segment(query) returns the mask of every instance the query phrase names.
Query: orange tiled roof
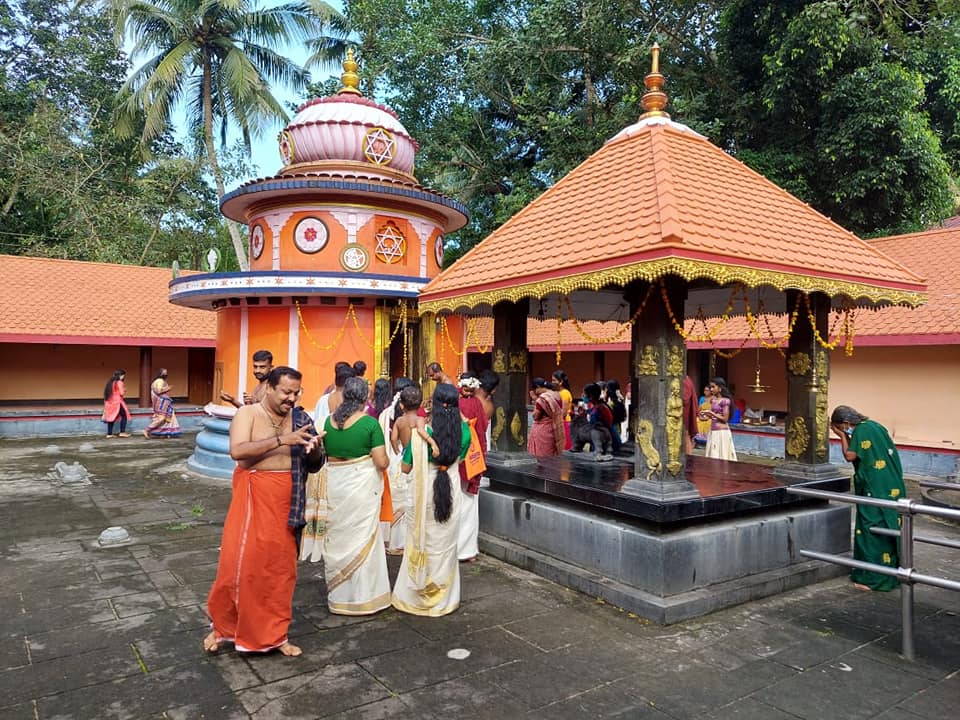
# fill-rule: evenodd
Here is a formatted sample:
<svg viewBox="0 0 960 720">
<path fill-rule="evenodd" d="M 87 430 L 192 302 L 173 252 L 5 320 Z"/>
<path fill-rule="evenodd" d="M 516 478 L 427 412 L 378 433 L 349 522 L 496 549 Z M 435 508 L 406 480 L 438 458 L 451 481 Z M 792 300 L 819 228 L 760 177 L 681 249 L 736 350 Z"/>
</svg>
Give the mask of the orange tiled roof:
<svg viewBox="0 0 960 720">
<path fill-rule="evenodd" d="M 175 306 L 168 302 L 168 284 L 171 278 L 171 269 L 85 262 L 21 256 L 0 255 L 0 342 L 19 342 L 122 345 L 153 345 L 215 347 L 216 313 Z"/>
<path fill-rule="evenodd" d="M 890 307 L 875 311 L 859 310 L 855 313 L 854 346 L 960 344 L 960 225 L 872 240 L 868 244 L 897 261 L 905 263 L 928 278 L 928 303 L 916 308 Z M 738 346 L 751 332 L 744 317 L 735 317 L 725 324 L 712 343 L 705 341 L 687 343 L 689 348 L 700 348 Z M 786 320 L 783 316 L 770 319 L 771 330 L 780 338 L 786 331 Z M 744 347 L 754 347 L 758 342 L 752 337 Z M 700 325 L 694 332 L 704 333 Z M 832 313 L 831 325 L 838 316 Z M 695 308 L 687 308 L 688 313 L 694 312 Z M 689 320 L 686 328 L 693 328 Z"/>
<path fill-rule="evenodd" d="M 916 308 L 890 307 L 876 311 L 858 310 L 855 316 L 855 346 L 960 344 L 960 222 L 952 227 L 936 228 L 928 231 L 873 240 L 869 244 L 898 262 L 908 263 L 919 273 L 928 277 L 928 303 Z M 630 336 L 621 324 L 614 322 L 582 322 L 580 333 L 571 321 L 561 323 L 561 343 L 564 351 L 607 349 L 612 350 L 629 350 Z M 743 315 L 728 320 L 713 341 L 690 341 L 687 346 L 693 349 L 745 347 L 754 348 L 758 343 Z M 557 341 L 556 320 L 539 321 L 531 318 L 528 322 L 527 340 L 530 350 L 542 352 L 555 349 Z M 482 346 L 489 345 L 493 337 L 493 324 L 487 317 L 477 320 L 477 337 Z M 777 340 L 786 334 L 786 317 L 776 316 L 769 319 L 770 329 Z M 688 319 L 686 326 L 688 333 L 703 334 L 704 327 Z M 584 333 L 592 338 L 616 341 L 609 344 L 594 343 L 584 338 Z M 770 342 L 764 323 L 760 328 L 765 342 Z M 688 314 L 696 313 L 696 307 L 686 307 Z M 718 319 L 709 319 L 707 324 L 712 327 Z M 839 316 L 835 313 L 831 315 L 831 323 Z"/>
<path fill-rule="evenodd" d="M 503 301 L 624 283 L 636 278 L 651 279 L 671 272 L 690 279 L 707 278 L 721 285 L 737 281 L 752 287 L 764 284 L 893 303 L 920 304 L 925 287 L 922 279 L 710 143 L 706 138 L 677 123 L 654 116 L 628 127 L 428 284 L 421 292 L 421 308 L 435 311 L 471 308 Z"/>
</svg>

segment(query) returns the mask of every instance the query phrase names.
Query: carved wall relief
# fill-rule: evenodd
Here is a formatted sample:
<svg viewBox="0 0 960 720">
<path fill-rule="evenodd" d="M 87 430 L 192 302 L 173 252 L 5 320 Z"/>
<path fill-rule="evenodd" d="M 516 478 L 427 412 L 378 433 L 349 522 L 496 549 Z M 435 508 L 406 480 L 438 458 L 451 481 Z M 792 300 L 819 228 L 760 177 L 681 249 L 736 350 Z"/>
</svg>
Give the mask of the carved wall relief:
<svg viewBox="0 0 960 720">
<path fill-rule="evenodd" d="M 680 454 L 683 441 L 683 404 L 680 379 L 674 378 L 670 381 L 669 397 L 667 401 L 666 424 L 666 435 L 669 460 L 667 468 L 671 475 L 677 475 L 681 469 Z"/>
<path fill-rule="evenodd" d="M 635 440 L 645 459 L 647 469 L 646 480 L 649 480 L 662 469 L 661 458 L 660 454 L 653 444 L 653 423 L 648 419 L 639 419 L 637 429 L 635 436 Z"/>
<path fill-rule="evenodd" d="M 798 416 L 794 416 L 788 423 L 786 430 L 786 438 L 785 447 L 787 455 L 798 458 L 805 452 L 809 444 L 809 435 L 804 417 Z"/>
<path fill-rule="evenodd" d="M 656 348 L 651 345 L 646 345 L 642 348 L 641 357 L 636 366 L 636 373 L 638 376 L 649 375 L 659 375 L 659 354 Z"/>
<path fill-rule="evenodd" d="M 669 354 L 667 362 L 667 374 L 675 376 L 682 376 L 684 364 L 684 351 L 682 347 L 678 345 L 674 345 L 669 348 Z"/>
</svg>

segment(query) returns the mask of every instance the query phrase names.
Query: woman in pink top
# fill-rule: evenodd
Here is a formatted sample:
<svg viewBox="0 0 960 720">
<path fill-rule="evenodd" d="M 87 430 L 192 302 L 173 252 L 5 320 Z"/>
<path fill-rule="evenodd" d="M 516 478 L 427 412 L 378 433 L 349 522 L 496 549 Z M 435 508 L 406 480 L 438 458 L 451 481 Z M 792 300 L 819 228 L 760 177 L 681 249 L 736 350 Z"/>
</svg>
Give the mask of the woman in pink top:
<svg viewBox="0 0 960 720">
<path fill-rule="evenodd" d="M 699 415 L 701 419 L 709 419 L 711 423 L 705 450 L 706 457 L 719 459 L 736 461 L 737 457 L 728 423 L 732 410 L 732 397 L 723 378 L 715 377 L 707 387 L 710 394 L 710 410 L 702 410 Z"/>
<path fill-rule="evenodd" d="M 127 421 L 130 417 L 129 410 L 124 401 L 125 389 L 124 379 L 126 374 L 125 370 L 117 369 L 106 383 L 104 391 L 104 409 L 102 420 L 107 423 L 107 433 L 106 438 L 123 437 L 131 437 L 126 430 Z M 114 425 L 119 419 L 119 434 L 113 435 Z"/>
</svg>

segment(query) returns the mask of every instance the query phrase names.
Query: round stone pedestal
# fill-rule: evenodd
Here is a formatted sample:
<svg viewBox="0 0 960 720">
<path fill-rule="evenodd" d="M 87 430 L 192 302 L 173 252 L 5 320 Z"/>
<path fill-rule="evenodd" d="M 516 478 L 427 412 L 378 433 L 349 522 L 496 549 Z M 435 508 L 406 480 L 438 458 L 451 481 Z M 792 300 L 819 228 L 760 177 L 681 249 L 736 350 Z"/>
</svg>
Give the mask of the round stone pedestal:
<svg viewBox="0 0 960 720">
<path fill-rule="evenodd" d="M 236 411 L 235 408 L 218 405 L 209 404 L 203 409 L 208 415 L 201 420 L 203 428 L 196 438 L 195 450 L 188 460 L 187 465 L 192 471 L 212 477 L 228 479 L 232 478 L 235 462 L 229 455 L 229 435 L 232 418 Z"/>
</svg>

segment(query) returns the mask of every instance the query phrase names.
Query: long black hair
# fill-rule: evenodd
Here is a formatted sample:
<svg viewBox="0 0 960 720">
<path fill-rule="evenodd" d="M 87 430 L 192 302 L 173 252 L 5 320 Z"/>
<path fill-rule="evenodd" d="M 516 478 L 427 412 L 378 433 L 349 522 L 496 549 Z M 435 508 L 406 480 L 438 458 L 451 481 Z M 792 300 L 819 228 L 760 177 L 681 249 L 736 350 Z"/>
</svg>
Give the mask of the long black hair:
<svg viewBox="0 0 960 720">
<path fill-rule="evenodd" d="M 104 389 L 104 400 L 109 400 L 109 399 L 113 393 L 113 389 L 114 383 L 126 375 L 126 371 L 122 369 L 116 369 L 111 377 L 107 382 Z"/>
<path fill-rule="evenodd" d="M 338 428 L 342 430 L 346 420 L 358 410 L 365 408 L 369 394 L 369 386 L 364 378 L 354 377 L 349 377 L 345 382 L 343 389 L 343 399 L 341 403 L 334 411 L 331 416 L 332 423 Z"/>
<path fill-rule="evenodd" d="M 437 522 L 444 523 L 449 519 L 452 513 L 452 489 L 451 480 L 447 468 L 457 461 L 460 453 L 462 434 L 462 421 L 459 409 L 459 392 L 454 385 L 447 383 L 439 383 L 433 394 L 431 424 L 433 437 L 439 449 L 439 454 L 433 460 L 437 467 L 433 489 L 434 516 Z"/>
<path fill-rule="evenodd" d="M 552 377 L 560 387 L 569 391 L 571 389 L 568 376 L 562 369 L 557 369 L 552 373 Z"/>
<path fill-rule="evenodd" d="M 390 403 L 393 397 L 389 380 L 385 378 L 378 378 L 375 382 L 374 387 L 373 408 L 378 418 L 380 414 Z"/>
<path fill-rule="evenodd" d="M 732 395 L 729 390 L 725 381 L 722 377 L 714 377 L 711 381 L 711 383 L 717 386 L 720 390 L 722 397 L 732 400 Z"/>
</svg>

